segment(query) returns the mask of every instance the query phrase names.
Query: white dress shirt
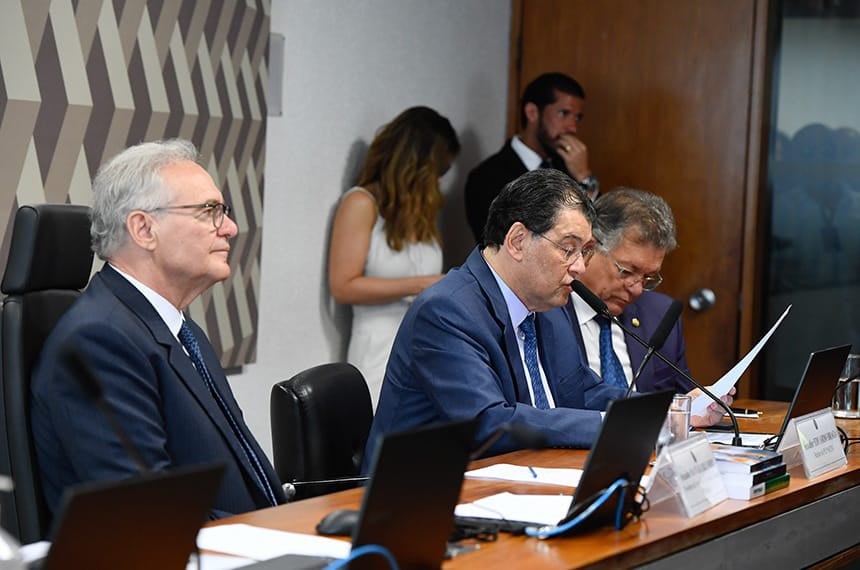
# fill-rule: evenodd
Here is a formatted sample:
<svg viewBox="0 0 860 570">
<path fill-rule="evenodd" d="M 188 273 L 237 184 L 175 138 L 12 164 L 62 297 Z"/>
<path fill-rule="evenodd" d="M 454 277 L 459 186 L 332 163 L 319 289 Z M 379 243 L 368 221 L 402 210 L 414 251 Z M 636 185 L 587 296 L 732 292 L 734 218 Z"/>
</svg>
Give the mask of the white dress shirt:
<svg viewBox="0 0 860 570">
<path fill-rule="evenodd" d="M 595 319 L 597 315 L 594 310 L 574 292 L 572 298 L 585 349 L 589 367 L 599 376 L 601 372 L 600 367 L 600 357 L 599 340 L 600 326 Z M 613 323 L 611 327 L 611 331 L 613 348 L 622 366 L 628 386 L 632 379 L 633 373 L 631 360 L 628 352 L 623 330 Z"/>
<path fill-rule="evenodd" d="M 524 345 L 524 335 L 519 326 L 528 316 L 532 314 L 489 264 L 487 263 L 504 297 L 511 322 L 515 326 L 518 349 L 521 361 L 527 380 L 527 385 L 531 402 L 535 406 L 534 391 L 528 369 L 525 362 Z M 540 358 L 540 342 L 537 349 L 540 378 L 550 408 L 556 407 L 552 393 L 549 388 L 545 373 Z"/>
</svg>

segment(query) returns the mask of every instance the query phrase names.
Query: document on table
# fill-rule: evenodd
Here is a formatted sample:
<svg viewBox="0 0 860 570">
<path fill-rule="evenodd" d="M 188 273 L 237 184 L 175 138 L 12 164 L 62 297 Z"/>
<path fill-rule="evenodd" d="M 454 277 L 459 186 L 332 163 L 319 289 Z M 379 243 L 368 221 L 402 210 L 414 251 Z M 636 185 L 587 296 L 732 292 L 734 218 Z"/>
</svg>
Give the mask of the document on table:
<svg viewBox="0 0 860 570">
<path fill-rule="evenodd" d="M 312 535 L 275 530 L 244 524 L 229 524 L 202 528 L 197 537 L 198 548 L 252 559 L 260 561 L 290 554 L 344 558 L 350 554 L 351 542 Z"/>
<path fill-rule="evenodd" d="M 504 492 L 483 498 L 473 502 L 457 505 L 454 515 L 468 517 L 478 517 L 499 520 L 507 520 L 534 523 L 538 525 L 554 525 L 566 516 L 572 501 L 572 495 L 532 495 Z"/>
<path fill-rule="evenodd" d="M 482 478 L 520 482 L 558 485 L 570 487 L 577 487 L 582 473 L 582 469 L 564 468 L 546 468 L 525 466 L 502 463 L 466 472 L 465 476 L 469 478 Z"/>
<path fill-rule="evenodd" d="M 707 388 L 717 397 L 720 398 L 726 395 L 737 382 L 757 355 L 780 325 L 791 309 L 792 305 L 789 305 L 780 317 L 772 327 L 750 351 L 737 364 L 715 383 Z M 707 395 L 702 394 L 692 401 L 691 415 L 701 416 L 705 414 L 705 411 L 712 401 Z"/>
<path fill-rule="evenodd" d="M 744 446 L 750 447 L 761 447 L 765 441 L 774 437 L 774 434 L 766 434 L 741 432 L 740 435 Z M 734 436 L 733 432 L 706 432 L 707 438 L 710 443 L 717 443 L 731 445 Z"/>
</svg>

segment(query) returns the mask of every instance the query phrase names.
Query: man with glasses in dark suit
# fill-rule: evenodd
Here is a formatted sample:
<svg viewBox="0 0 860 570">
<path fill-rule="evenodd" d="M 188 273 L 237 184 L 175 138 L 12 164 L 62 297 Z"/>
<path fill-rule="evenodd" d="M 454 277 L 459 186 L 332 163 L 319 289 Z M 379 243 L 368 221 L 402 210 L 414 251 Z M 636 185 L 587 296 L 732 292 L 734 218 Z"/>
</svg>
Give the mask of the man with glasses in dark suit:
<svg viewBox="0 0 860 570">
<path fill-rule="evenodd" d="M 596 254 L 586 270 L 578 279 L 606 303 L 608 309 L 641 337 L 647 339 L 651 337 L 672 302 L 671 298 L 654 290 L 664 281 L 660 272 L 665 256 L 676 247 L 676 228 L 671 209 L 661 197 L 634 189 L 620 188 L 601 195 L 595 204 L 596 214 L 593 231 L 597 243 Z M 571 314 L 577 339 L 592 369 L 606 381 L 610 375 L 618 378 L 617 382 L 626 387 L 643 360 L 646 349 L 625 335 L 620 328 L 599 316 L 576 294 L 572 294 Z M 640 393 L 674 388 L 679 393 L 687 392 L 694 387 L 659 359 L 653 358 L 647 364 L 637 381 L 636 388 Z M 671 330 L 660 352 L 689 374 L 680 318 Z M 619 366 L 618 372 L 607 372 L 606 367 Z M 612 342 L 601 343 L 601 334 Z"/>
<path fill-rule="evenodd" d="M 229 241 L 239 231 L 214 181 L 198 161 L 196 148 L 185 140 L 141 143 L 124 151 L 102 166 L 93 182 L 92 238 L 94 250 L 106 263 L 48 337 L 32 379 L 31 423 L 45 495 L 50 509 L 56 511 L 65 488 L 82 482 L 127 478 L 147 469 L 158 471 L 183 466 L 222 462 L 227 467 L 210 516 L 215 518 L 285 503 L 284 493 L 270 463 L 246 425 L 216 354 L 204 333 L 185 313 L 191 303 L 208 288 L 230 276 Z M 143 467 L 124 449 L 120 436 L 83 388 L 79 376 L 85 374 L 101 386 L 105 401 L 140 456 Z"/>
</svg>

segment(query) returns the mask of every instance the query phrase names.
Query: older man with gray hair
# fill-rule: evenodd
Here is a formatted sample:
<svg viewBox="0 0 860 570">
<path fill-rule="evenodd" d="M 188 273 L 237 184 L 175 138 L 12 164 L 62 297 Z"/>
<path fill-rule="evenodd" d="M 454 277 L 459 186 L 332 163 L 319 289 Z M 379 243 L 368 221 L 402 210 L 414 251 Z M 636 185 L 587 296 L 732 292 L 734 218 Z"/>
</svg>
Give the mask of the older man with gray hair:
<svg viewBox="0 0 860 570">
<path fill-rule="evenodd" d="M 113 411 L 145 466 L 154 471 L 199 464 L 222 463 L 227 468 L 210 515 L 214 518 L 280 504 L 286 500 L 274 470 L 245 423 L 219 361 L 204 333 L 184 312 L 193 300 L 216 283 L 230 277 L 229 240 L 239 232 L 222 195 L 207 171 L 199 165 L 196 148 L 188 141 L 172 140 L 144 143 L 128 148 L 102 166 L 93 182 L 92 238 L 94 251 L 107 263 L 92 279 L 85 292 L 61 319 L 45 344 L 32 380 L 31 422 L 47 504 L 55 512 L 65 489 L 85 481 L 122 479 L 137 474 L 142 468 L 125 450 L 120 437 L 81 386 L 78 376 L 85 373 L 101 386 L 107 407 Z"/>
<path fill-rule="evenodd" d="M 601 196 L 595 203 L 596 211 L 593 233 L 598 243 L 596 255 L 580 279 L 586 286 L 606 303 L 608 309 L 641 337 L 649 339 L 672 302 L 671 298 L 654 290 L 664 281 L 660 273 L 665 255 L 676 248 L 676 229 L 671 209 L 662 197 L 635 189 L 619 188 Z M 627 387 L 643 359 L 646 349 L 634 340 L 627 338 L 619 327 L 598 314 L 574 293 L 570 308 L 574 324 L 575 334 L 591 368 L 608 384 Z M 652 359 L 646 365 L 637 381 L 636 389 L 643 392 L 671 389 L 683 394 L 694 387 L 659 359 Z M 680 318 L 670 332 L 661 352 L 688 373 L 683 334 Z"/>
</svg>

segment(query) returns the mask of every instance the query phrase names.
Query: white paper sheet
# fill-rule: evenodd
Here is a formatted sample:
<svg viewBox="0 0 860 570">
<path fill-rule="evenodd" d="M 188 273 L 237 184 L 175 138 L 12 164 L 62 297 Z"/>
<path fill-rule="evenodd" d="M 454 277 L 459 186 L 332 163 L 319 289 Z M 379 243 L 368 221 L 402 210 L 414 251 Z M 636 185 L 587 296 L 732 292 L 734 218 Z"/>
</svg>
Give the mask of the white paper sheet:
<svg viewBox="0 0 860 570">
<path fill-rule="evenodd" d="M 530 522 L 541 525 L 552 525 L 560 521 L 567 513 L 572 501 L 572 495 L 527 495 L 504 492 L 483 498 L 477 501 L 458 505 L 455 509 L 455 514 L 461 516 Z"/>
<path fill-rule="evenodd" d="M 491 466 L 466 472 L 465 476 L 471 478 L 481 478 L 502 480 L 519 482 L 558 485 L 570 487 L 577 487 L 583 470 L 568 468 L 549 468 L 533 467 L 509 464 L 496 464 Z"/>
<path fill-rule="evenodd" d="M 744 446 L 760 447 L 766 440 L 774 437 L 774 434 L 745 433 L 741 432 L 741 438 Z M 710 443 L 719 443 L 729 445 L 731 445 L 734 434 L 731 432 L 707 432 L 707 438 Z"/>
<path fill-rule="evenodd" d="M 199 563 L 195 560 L 190 560 L 185 570 L 197 570 L 201 568 L 205 570 L 231 570 L 248 566 L 257 562 L 249 558 L 212 554 L 201 554 Z"/>
<path fill-rule="evenodd" d="M 230 524 L 204 528 L 199 531 L 197 538 L 197 545 L 201 549 L 250 558 L 256 560 L 265 560 L 288 554 L 294 554 L 340 558 L 348 557 L 351 547 L 351 542 L 313 535 L 274 530 L 243 524 Z"/>
<path fill-rule="evenodd" d="M 715 383 L 707 388 L 717 397 L 721 398 L 726 395 L 737 382 L 788 314 L 793 305 L 789 305 L 780 317 L 767 333 L 762 338 L 737 364 Z M 701 416 L 705 415 L 705 411 L 712 401 L 708 396 L 702 394 L 692 401 L 691 412 L 692 415 Z"/>
</svg>

